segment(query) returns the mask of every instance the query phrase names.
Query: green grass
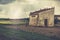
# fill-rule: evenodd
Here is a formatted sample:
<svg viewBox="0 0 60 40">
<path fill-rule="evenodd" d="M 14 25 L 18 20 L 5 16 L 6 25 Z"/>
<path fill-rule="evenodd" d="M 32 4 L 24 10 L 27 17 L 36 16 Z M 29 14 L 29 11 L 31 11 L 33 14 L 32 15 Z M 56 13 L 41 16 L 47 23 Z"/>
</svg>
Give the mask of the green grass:
<svg viewBox="0 0 60 40">
<path fill-rule="evenodd" d="M 13 24 L 13 22 L 7 21 L 0 21 L 0 24 Z"/>
<path fill-rule="evenodd" d="M 25 24 L 29 22 L 26 20 L 21 20 L 18 22 L 6 20 L 0 20 L 0 24 Z"/>
<path fill-rule="evenodd" d="M 53 40 L 51 38 L 40 34 L 30 32 L 26 32 L 18 29 L 13 29 L 5 28 L 4 26 L 0 26 L 0 40 Z"/>
</svg>

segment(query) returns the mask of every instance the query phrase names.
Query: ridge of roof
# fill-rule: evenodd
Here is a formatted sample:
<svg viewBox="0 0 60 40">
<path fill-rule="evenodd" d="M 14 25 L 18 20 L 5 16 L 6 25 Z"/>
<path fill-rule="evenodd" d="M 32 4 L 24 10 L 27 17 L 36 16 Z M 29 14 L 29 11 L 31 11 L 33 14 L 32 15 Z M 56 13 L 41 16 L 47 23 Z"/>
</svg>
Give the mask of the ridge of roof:
<svg viewBox="0 0 60 40">
<path fill-rule="evenodd" d="M 53 15 L 56 17 L 60 17 L 60 15 Z"/>
<path fill-rule="evenodd" d="M 35 15 L 39 13 L 40 12 L 46 11 L 52 9 L 54 9 L 54 7 L 50 8 L 46 8 L 38 10 L 39 11 L 30 12 L 30 15 L 34 15 L 33 14 Z"/>
</svg>

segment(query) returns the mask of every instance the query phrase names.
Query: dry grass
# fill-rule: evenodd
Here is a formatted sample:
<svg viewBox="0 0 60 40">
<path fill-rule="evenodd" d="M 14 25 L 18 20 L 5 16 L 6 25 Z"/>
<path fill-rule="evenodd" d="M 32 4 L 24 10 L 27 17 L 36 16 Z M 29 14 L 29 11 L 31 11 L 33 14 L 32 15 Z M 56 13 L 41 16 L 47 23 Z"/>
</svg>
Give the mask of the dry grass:
<svg viewBox="0 0 60 40">
<path fill-rule="evenodd" d="M 52 38 L 41 34 L 34 33 L 33 31 L 32 32 L 26 32 L 26 30 L 25 31 L 26 27 L 23 26 L 23 29 L 22 29 L 22 27 L 16 25 L 0 25 L 0 40 L 60 40 L 59 38 Z M 6 27 L 8 27 L 7 29 Z M 21 28 L 21 30 L 20 29 Z M 24 29 L 24 30 L 23 30 Z"/>
<path fill-rule="evenodd" d="M 42 34 L 48 36 L 55 36 L 60 38 L 60 27 L 47 28 L 43 27 L 45 28 L 41 27 L 34 27 L 23 25 L 13 25 L 11 26 L 7 26 L 7 28 L 13 28 L 18 29 L 29 32 L 34 32 L 40 34 Z"/>
</svg>

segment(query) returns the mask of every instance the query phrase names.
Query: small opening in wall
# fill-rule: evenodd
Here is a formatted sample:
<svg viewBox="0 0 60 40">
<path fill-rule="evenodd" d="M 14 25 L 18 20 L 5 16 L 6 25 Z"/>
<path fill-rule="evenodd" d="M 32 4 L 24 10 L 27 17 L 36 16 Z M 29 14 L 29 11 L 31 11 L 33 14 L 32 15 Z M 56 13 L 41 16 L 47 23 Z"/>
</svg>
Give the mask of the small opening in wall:
<svg viewBox="0 0 60 40">
<path fill-rule="evenodd" d="M 35 15 L 31 16 L 34 17 L 35 17 Z"/>
<path fill-rule="evenodd" d="M 45 19 L 44 22 L 45 26 L 48 26 L 48 19 Z"/>
</svg>

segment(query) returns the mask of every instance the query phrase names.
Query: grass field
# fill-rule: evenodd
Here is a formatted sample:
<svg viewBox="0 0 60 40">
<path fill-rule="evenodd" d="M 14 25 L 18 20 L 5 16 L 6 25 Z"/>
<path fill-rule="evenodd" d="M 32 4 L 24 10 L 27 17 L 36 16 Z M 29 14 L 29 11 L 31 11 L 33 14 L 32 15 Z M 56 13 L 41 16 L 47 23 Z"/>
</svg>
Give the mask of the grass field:
<svg viewBox="0 0 60 40">
<path fill-rule="evenodd" d="M 20 20 L 16 19 L 18 20 L 0 20 L 0 24 L 24 24 L 28 23 L 28 20 Z"/>
<path fill-rule="evenodd" d="M 4 25 L 1 26 L 0 24 L 0 40 L 54 40 L 56 39 L 51 38 L 50 37 L 39 34 L 30 32 L 26 32 L 18 29 L 7 28 L 3 27 L 6 25 L 2 26 Z"/>
<path fill-rule="evenodd" d="M 29 26 L 28 27 L 24 27 L 24 25 L 21 24 L 28 24 L 29 21 L 28 20 L 0 20 L 0 40 L 60 40 L 59 38 L 56 38 L 55 36 L 54 37 L 50 37 L 45 35 L 42 35 L 42 34 L 37 34 L 42 31 L 43 32 L 44 30 L 43 30 L 44 28 L 41 29 L 41 28 L 39 28 L 38 27 L 36 28 L 36 27 L 34 27 L 34 30 L 33 30 L 33 27 L 29 27 Z M 16 25 L 16 24 L 20 24 L 20 25 L 17 26 L 13 26 L 8 24 L 15 24 Z M 35 32 L 28 32 L 29 29 L 30 31 L 33 30 L 33 31 L 37 31 L 38 33 L 35 33 Z M 47 29 L 46 27 L 45 29 L 47 29 L 47 30 L 45 30 L 46 31 L 49 30 L 51 28 Z M 4 24 L 7 24 L 7 26 L 5 25 Z M 24 30 L 27 29 L 27 31 Z M 22 25 L 21 27 L 20 25 Z M 18 27 L 18 29 L 16 27 Z M 6 27 L 8 27 L 6 28 Z M 40 31 L 40 30 L 42 30 Z M 48 32 L 49 33 L 49 31 Z M 3 24 L 3 25 L 2 25 Z M 22 27 L 23 27 L 23 28 Z M 16 28 L 16 29 L 15 28 Z M 21 29 L 22 28 L 22 29 Z M 38 31 L 37 31 L 38 30 Z M 45 33 L 45 32 L 44 33 Z"/>
</svg>

